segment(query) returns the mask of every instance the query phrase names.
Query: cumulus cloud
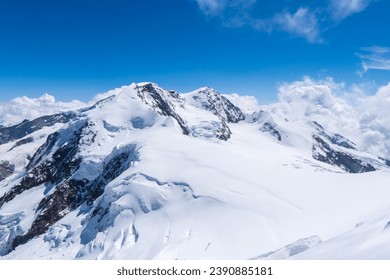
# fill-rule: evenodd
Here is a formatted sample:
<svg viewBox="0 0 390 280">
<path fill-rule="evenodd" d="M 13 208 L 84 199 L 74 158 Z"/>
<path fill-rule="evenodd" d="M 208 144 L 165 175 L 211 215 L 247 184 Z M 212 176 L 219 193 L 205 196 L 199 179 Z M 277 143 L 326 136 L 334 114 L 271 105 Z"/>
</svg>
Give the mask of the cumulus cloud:
<svg viewBox="0 0 390 280">
<path fill-rule="evenodd" d="M 361 100 L 359 109 L 360 113 L 360 117 L 359 121 L 363 139 L 363 145 L 370 148 L 375 153 L 384 155 L 388 158 L 390 158 L 390 116 L 389 112 L 390 104 L 390 82 L 388 85 L 380 87 L 376 94 L 372 96 L 368 96 Z"/>
<path fill-rule="evenodd" d="M 260 110 L 261 109 L 258 103 L 256 98 L 253 96 L 249 96 L 239 95 L 234 93 L 232 94 L 223 94 L 223 96 L 227 98 L 230 101 L 236 106 L 241 109 L 244 113 L 248 114 L 252 114 L 252 113 Z"/>
<path fill-rule="evenodd" d="M 26 119 L 30 120 L 41 116 L 46 115 L 57 113 L 60 111 L 73 109 L 79 107 L 85 106 L 85 104 L 81 102 L 76 100 L 69 102 L 57 102 L 54 97 L 48 94 L 45 94 L 38 98 L 29 98 L 25 96 L 16 98 L 6 103 L 0 103 L 0 125 L 7 126 L 16 124 L 21 122 Z"/>
<path fill-rule="evenodd" d="M 301 120 L 308 119 L 319 122 L 327 129 L 334 132 L 339 133 L 349 138 L 366 150 L 379 156 L 390 158 L 390 116 L 388 113 L 390 106 L 390 82 L 387 86 L 380 87 L 374 95 L 363 95 L 355 86 L 348 88 L 342 83 L 337 83 L 331 78 L 317 81 L 307 77 L 302 80 L 284 84 L 279 87 L 279 102 L 268 106 L 268 110 L 272 113 L 286 118 L 290 120 Z M 350 102 L 351 95 L 355 95 L 354 102 Z M 358 92 L 358 94 L 351 93 L 351 91 Z"/>
<path fill-rule="evenodd" d="M 331 0 L 329 4 L 330 12 L 332 17 L 337 21 L 343 20 L 347 17 L 360 12 L 367 8 L 371 1 L 373 0 Z"/>
<path fill-rule="evenodd" d="M 342 122 L 343 131 L 348 131 L 351 135 L 358 127 L 354 121 L 357 115 L 356 110 L 346 100 L 341 97 L 346 85 L 342 83 L 337 83 L 331 78 L 317 81 L 305 76 L 303 80 L 282 84 L 279 88 L 278 98 L 279 102 L 270 106 L 273 112 L 286 117 L 291 120 L 305 120 L 308 118 L 322 124 L 326 124 L 326 128 L 333 131 L 338 131 Z"/>
<path fill-rule="evenodd" d="M 371 47 L 368 47 L 364 48 L 363 47 L 357 55 L 361 60 L 362 68 L 363 73 L 364 73 L 371 69 L 380 70 L 390 70 L 390 48 L 386 47 L 375 46 Z"/>
<path fill-rule="evenodd" d="M 306 7 L 301 5 L 295 1 L 275 1 L 274 9 L 270 9 L 268 4 L 267 9 L 263 9 L 266 4 L 262 1 L 258 0 L 191 0 L 196 2 L 200 10 L 208 17 L 217 17 L 221 20 L 223 25 L 231 27 L 237 27 L 250 26 L 256 30 L 270 32 L 276 30 L 282 31 L 292 36 L 304 38 L 311 43 L 320 43 L 324 41 L 321 35 L 322 30 L 334 25 L 347 17 L 365 10 L 373 0 L 329 0 L 323 1 L 305 2 Z M 259 16 L 256 12 L 266 10 L 268 10 L 268 15 Z"/>
</svg>

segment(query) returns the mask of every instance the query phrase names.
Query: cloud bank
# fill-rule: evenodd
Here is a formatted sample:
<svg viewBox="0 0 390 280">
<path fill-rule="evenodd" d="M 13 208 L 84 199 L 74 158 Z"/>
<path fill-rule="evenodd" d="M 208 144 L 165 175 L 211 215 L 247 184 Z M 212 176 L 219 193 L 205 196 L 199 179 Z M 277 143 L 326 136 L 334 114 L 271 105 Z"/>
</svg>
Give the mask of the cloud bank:
<svg viewBox="0 0 390 280">
<path fill-rule="evenodd" d="M 366 150 L 379 156 L 383 156 L 390 159 L 390 116 L 389 112 L 390 104 L 390 84 L 380 87 L 377 91 L 375 95 L 366 95 L 362 94 L 362 89 L 356 85 L 348 89 L 343 83 L 337 83 L 331 78 L 317 81 L 307 77 L 302 80 L 284 84 L 279 87 L 278 102 L 267 107 L 272 113 L 285 117 L 291 120 L 300 120 L 308 118 L 321 124 L 329 130 L 346 136 Z"/>
<path fill-rule="evenodd" d="M 16 124 L 21 122 L 26 119 L 31 120 L 40 116 L 52 114 L 57 113 L 60 111 L 74 109 L 80 107 L 85 106 L 85 104 L 79 101 L 63 102 L 57 102 L 54 97 L 48 94 L 45 94 L 38 98 L 29 98 L 25 96 L 16 98 L 6 103 L 0 103 L 0 125 L 7 126 Z"/>
</svg>

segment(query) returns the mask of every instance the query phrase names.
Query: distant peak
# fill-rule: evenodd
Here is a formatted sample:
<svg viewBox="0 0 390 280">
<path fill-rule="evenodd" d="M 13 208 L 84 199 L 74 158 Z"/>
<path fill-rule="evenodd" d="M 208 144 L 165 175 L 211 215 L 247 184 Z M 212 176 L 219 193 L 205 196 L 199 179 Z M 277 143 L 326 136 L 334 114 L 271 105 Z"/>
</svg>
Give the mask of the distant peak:
<svg viewBox="0 0 390 280">
<path fill-rule="evenodd" d="M 139 82 L 141 83 L 137 83 L 136 82 L 135 87 L 150 88 L 160 88 L 158 84 L 151 82 Z"/>
<path fill-rule="evenodd" d="M 152 82 L 140 82 L 135 84 L 138 86 L 143 86 L 150 85 L 157 86 L 157 84 Z"/>
<path fill-rule="evenodd" d="M 202 92 L 217 92 L 216 90 L 208 86 L 204 86 L 206 87 L 202 87 L 195 91 Z"/>
</svg>

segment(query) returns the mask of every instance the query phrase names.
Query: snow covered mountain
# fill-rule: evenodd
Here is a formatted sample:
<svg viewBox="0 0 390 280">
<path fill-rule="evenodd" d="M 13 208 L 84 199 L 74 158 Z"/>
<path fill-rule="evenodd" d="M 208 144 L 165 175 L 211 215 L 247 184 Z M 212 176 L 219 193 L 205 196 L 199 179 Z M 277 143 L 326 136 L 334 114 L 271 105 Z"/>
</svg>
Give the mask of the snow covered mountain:
<svg viewBox="0 0 390 280">
<path fill-rule="evenodd" d="M 163 89 L 152 83 L 138 83 L 112 91 L 109 96 L 91 106 L 40 117 L 11 126 L 0 126 L 0 259 L 195 259 L 312 258 L 390 258 L 388 226 L 390 219 L 390 189 L 387 183 L 390 178 L 390 161 L 381 156 L 368 153 L 337 131 L 328 131 L 319 123 L 308 118 L 301 121 L 291 121 L 283 116 L 260 109 L 256 111 L 237 95 L 223 95 L 207 87 L 183 94 Z M 362 249 L 360 240 L 367 235 L 376 240 Z M 345 240 L 349 235 L 358 237 Z M 354 254 L 346 254 L 345 248 Z"/>
</svg>

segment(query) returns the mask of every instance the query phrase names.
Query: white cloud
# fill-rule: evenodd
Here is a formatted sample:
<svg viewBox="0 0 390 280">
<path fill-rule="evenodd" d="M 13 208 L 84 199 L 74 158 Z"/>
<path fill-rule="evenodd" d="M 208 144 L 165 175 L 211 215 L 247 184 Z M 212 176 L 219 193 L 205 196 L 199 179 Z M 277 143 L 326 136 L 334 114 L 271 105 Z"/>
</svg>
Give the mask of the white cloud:
<svg viewBox="0 0 390 280">
<path fill-rule="evenodd" d="M 206 16 L 219 18 L 224 26 L 231 27 L 236 27 L 250 26 L 256 30 L 268 32 L 275 30 L 280 30 L 293 36 L 304 38 L 311 43 L 323 43 L 321 31 L 333 26 L 348 17 L 365 10 L 373 0 L 333 0 L 306 2 L 305 6 L 301 6 L 295 1 L 275 1 L 274 9 L 269 9 L 270 4 L 267 7 L 268 15 L 260 17 L 257 12 L 263 10 L 264 2 L 259 0 L 191 0 L 196 2 L 199 8 Z"/>
<path fill-rule="evenodd" d="M 376 94 L 372 96 L 368 96 L 361 100 L 359 108 L 360 112 L 360 126 L 363 137 L 363 142 L 364 146 L 369 147 L 374 152 L 385 155 L 390 159 L 390 116 L 389 112 L 390 104 L 390 82 L 388 85 L 380 87 Z"/>
<path fill-rule="evenodd" d="M 258 103 L 257 99 L 253 96 L 249 96 L 239 95 L 234 93 L 232 94 L 223 94 L 223 96 L 227 98 L 230 101 L 236 106 L 240 108 L 243 112 L 247 114 L 251 114 L 256 111 L 259 111 L 261 108 Z"/>
<path fill-rule="evenodd" d="M 373 46 L 375 47 L 370 47 L 362 48 L 360 52 L 356 55 L 361 59 L 362 68 L 363 72 L 364 73 L 371 69 L 378 70 L 390 70 L 390 48 L 386 47 Z"/>
<path fill-rule="evenodd" d="M 273 112 L 286 117 L 291 120 L 300 120 L 309 118 L 322 124 L 325 123 L 327 128 L 334 131 L 339 131 L 340 124 L 343 123 L 343 131 L 347 130 L 352 133 L 358 128 L 357 124 L 350 120 L 356 120 L 356 113 L 351 105 L 347 101 L 340 97 L 345 88 L 344 83 L 336 83 L 331 77 L 324 80 L 316 81 L 306 76 L 303 80 L 290 83 L 282 84 L 279 88 L 279 92 L 278 97 L 280 102 L 270 106 Z"/>
<path fill-rule="evenodd" d="M 29 98 L 25 96 L 16 98 L 6 103 L 0 104 L 0 125 L 7 126 L 19 123 L 26 119 L 30 120 L 41 116 L 46 115 L 57 113 L 60 111 L 73 109 L 79 107 L 85 106 L 86 104 L 76 100 L 69 102 L 57 102 L 54 97 L 48 94 L 45 94 L 38 98 Z"/>
<path fill-rule="evenodd" d="M 360 12 L 367 8 L 371 1 L 373 0 L 330 0 L 329 6 L 331 15 L 335 21 L 340 21 L 347 17 Z"/>
<path fill-rule="evenodd" d="M 382 156 L 390 159 L 390 116 L 389 112 L 390 104 L 390 82 L 387 86 L 380 87 L 374 95 L 365 95 L 360 91 L 366 89 L 365 84 L 360 88 L 356 85 L 348 89 L 343 83 L 335 83 L 332 78 L 317 81 L 305 76 L 303 80 L 281 85 L 279 89 L 279 102 L 266 107 L 273 113 L 293 121 L 294 120 L 310 119 L 318 122 L 329 130 L 343 135 L 347 137 L 364 149 L 379 156 Z M 351 95 L 356 95 L 352 103 Z"/>
<path fill-rule="evenodd" d="M 223 12 L 228 9 L 244 9 L 244 10 L 251 7 L 251 6 L 257 2 L 257 0 L 196 0 L 197 3 L 200 9 L 204 14 L 214 16 L 218 15 L 222 15 Z"/>
<path fill-rule="evenodd" d="M 207 15 L 215 15 L 223 11 L 223 10 L 228 2 L 225 0 L 196 0 L 198 4 L 201 11 Z"/>
<path fill-rule="evenodd" d="M 314 12 L 307 8 L 298 8 L 294 14 L 286 11 L 280 12 L 276 12 L 268 18 L 261 18 L 252 16 L 250 10 L 259 1 L 255 0 L 196 0 L 201 11 L 208 16 L 219 16 L 225 26 L 234 27 L 240 27 L 248 25 L 257 30 L 265 31 L 269 32 L 275 29 L 283 31 L 293 36 L 305 38 L 310 43 L 321 42 L 320 33 L 317 16 Z"/>
<path fill-rule="evenodd" d="M 275 23 L 284 31 L 290 34 L 300 37 L 306 38 L 310 43 L 317 42 L 321 42 L 320 33 L 317 17 L 315 13 L 306 8 L 301 7 L 293 14 L 286 12 L 278 14 L 274 19 Z"/>
</svg>

